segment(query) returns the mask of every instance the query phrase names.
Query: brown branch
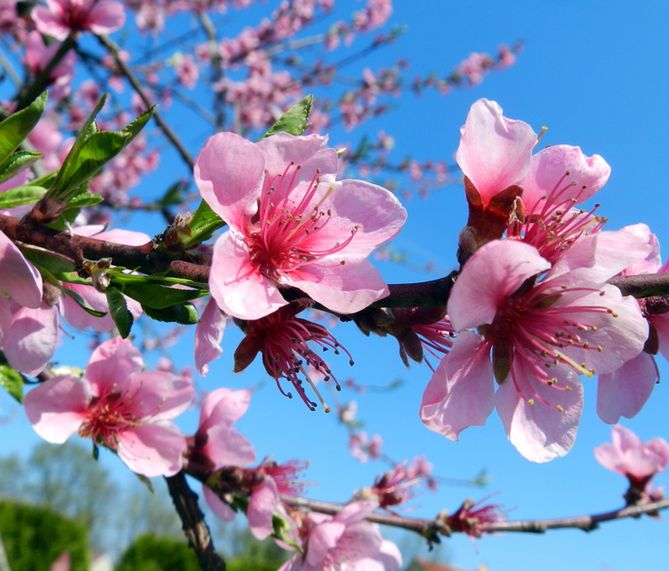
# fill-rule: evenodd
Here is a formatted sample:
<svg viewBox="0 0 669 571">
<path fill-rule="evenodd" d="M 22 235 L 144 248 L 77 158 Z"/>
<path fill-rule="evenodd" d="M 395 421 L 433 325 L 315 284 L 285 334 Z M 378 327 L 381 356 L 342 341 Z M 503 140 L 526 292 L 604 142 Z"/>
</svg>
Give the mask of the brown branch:
<svg viewBox="0 0 669 571">
<path fill-rule="evenodd" d="M 59 253 L 69 258 L 76 263 L 80 263 L 83 259 L 98 260 L 109 257 L 114 265 L 141 271 L 148 274 L 167 272 L 174 276 L 204 283 L 208 281 L 209 269 L 207 265 L 197 264 L 183 260 L 172 260 L 163 253 L 157 250 L 153 241 L 141 246 L 128 246 L 82 236 L 72 235 L 66 232 L 59 232 L 42 226 L 24 222 L 14 217 L 0 215 L 0 230 L 12 240 L 41 247 L 53 252 Z"/>
<path fill-rule="evenodd" d="M 580 529 L 584 531 L 591 531 L 595 529 L 602 523 L 628 518 L 637 518 L 645 514 L 654 515 L 658 512 L 669 508 L 669 498 L 654 502 L 630 506 L 602 513 L 562 518 L 507 521 L 479 524 L 476 529 L 483 533 L 506 532 L 541 533 L 554 529 Z M 366 519 L 371 522 L 413 531 L 427 537 L 431 536 L 435 532 L 448 536 L 452 531 L 439 522 L 439 518 L 432 520 L 416 518 L 409 518 L 390 514 L 372 513 Z M 345 504 L 317 501 L 298 497 L 281 495 L 281 500 L 288 505 L 330 515 L 334 515 L 344 508 Z"/>
<path fill-rule="evenodd" d="M 225 561 L 216 552 L 210 532 L 198 503 L 198 496 L 190 488 L 183 472 L 170 477 L 165 477 L 170 495 L 182 523 L 182 527 L 190 546 L 196 554 L 200 567 L 204 571 L 225 571 L 226 567 Z"/>
<path fill-rule="evenodd" d="M 148 273 L 168 272 L 172 275 L 204 283 L 208 283 L 210 264 L 196 263 L 181 259 L 174 260 L 158 249 L 153 241 L 141 246 L 123 245 L 57 231 L 39 225 L 22 222 L 16 217 L 0 215 L 0 230 L 12 240 L 41 247 L 65 255 L 77 263 L 83 258 L 94 260 L 111 257 L 112 264 Z M 458 273 L 453 272 L 447 276 L 431 281 L 406 284 L 389 284 L 390 295 L 358 313 L 346 316 L 353 319 L 382 308 L 445 306 Z M 623 294 L 638 297 L 650 296 L 647 305 L 650 313 L 664 313 L 669 307 L 669 273 L 647 274 L 612 278 L 609 282 L 618 287 Z M 286 291 L 286 297 L 293 298 L 304 295 L 294 291 Z"/>
<path fill-rule="evenodd" d="M 145 91 L 137 77 L 127 64 L 122 60 L 118 46 L 108 38 L 100 35 L 95 35 L 99 42 L 109 53 L 113 58 L 118 69 L 126 78 L 131 85 L 133 89 L 140 97 L 148 109 L 156 105 L 149 94 Z M 153 116 L 158 126 L 166 137 L 171 143 L 189 169 L 192 171 L 194 164 L 193 158 L 183 145 L 178 137 L 165 121 L 160 114 L 156 111 Z"/>
</svg>

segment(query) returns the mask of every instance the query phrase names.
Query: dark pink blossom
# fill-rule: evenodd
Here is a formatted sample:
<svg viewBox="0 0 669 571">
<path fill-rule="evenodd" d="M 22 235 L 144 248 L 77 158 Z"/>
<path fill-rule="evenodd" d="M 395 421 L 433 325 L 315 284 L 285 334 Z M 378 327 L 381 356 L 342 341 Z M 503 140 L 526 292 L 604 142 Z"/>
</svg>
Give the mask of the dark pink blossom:
<svg viewBox="0 0 669 571">
<path fill-rule="evenodd" d="M 314 376 L 325 381 L 332 379 L 338 391 L 340 386 L 328 365 L 321 355 L 310 348 L 309 343 L 317 345 L 323 350 L 332 350 L 334 354 L 345 353 L 349 358 L 349 364 L 354 364 L 346 348 L 342 347 L 326 328 L 316 323 L 297 317 L 297 314 L 307 307 L 304 303 L 293 302 L 258 320 L 246 322 L 242 325 L 246 335 L 235 352 L 235 372 L 243 370 L 254 360 L 258 353 L 262 353 L 262 362 L 267 372 L 274 378 L 281 393 L 292 399 L 292 393 L 281 387 L 280 380 L 285 380 L 289 382 L 303 401 L 312 411 L 317 405 L 306 394 L 303 379 L 307 381 L 327 412 L 329 408 L 325 403 L 312 378 Z"/>
<path fill-rule="evenodd" d="M 48 442 L 63 443 L 76 433 L 116 452 L 131 470 L 148 477 L 173 475 L 181 469 L 187 441 L 177 427 L 170 421 L 189 407 L 194 397 L 193 385 L 183 378 L 166 372 L 144 372 L 140 352 L 127 340 L 117 337 L 100 344 L 93 353 L 82 378 L 65 375 L 59 375 L 41 384 L 26 395 L 25 402 L 26 413 L 36 432 Z"/>
</svg>

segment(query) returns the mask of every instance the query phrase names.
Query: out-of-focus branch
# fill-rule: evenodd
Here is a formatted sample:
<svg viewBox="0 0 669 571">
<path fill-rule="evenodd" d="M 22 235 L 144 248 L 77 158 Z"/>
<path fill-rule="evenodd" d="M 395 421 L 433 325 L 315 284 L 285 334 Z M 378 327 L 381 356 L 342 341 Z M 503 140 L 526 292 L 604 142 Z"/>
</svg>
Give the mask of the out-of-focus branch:
<svg viewBox="0 0 669 571">
<path fill-rule="evenodd" d="M 208 40 L 209 54 L 211 66 L 211 83 L 212 87 L 219 83 L 223 79 L 224 75 L 223 59 L 220 53 L 218 43 L 216 29 L 208 14 L 204 12 L 197 15 Z M 214 90 L 214 97 L 213 106 L 215 118 L 214 125 L 216 131 L 222 130 L 225 124 L 225 108 L 226 100 L 225 90 L 218 88 Z"/>
<path fill-rule="evenodd" d="M 106 36 L 96 35 L 97 39 L 113 58 L 116 65 L 121 74 L 125 77 L 142 100 L 148 109 L 156 105 L 149 94 L 145 91 L 137 77 L 127 64 L 122 60 L 118 46 Z M 158 126 L 173 146 L 189 169 L 192 170 L 194 165 L 193 158 L 183 145 L 178 137 L 165 121 L 162 117 L 160 113 L 156 111 L 153 115 Z"/>
<path fill-rule="evenodd" d="M 216 553 L 210 532 L 198 503 L 198 497 L 190 488 L 182 471 L 173 476 L 165 478 L 169 492 L 178 515 L 182 523 L 182 527 L 190 546 L 196 554 L 200 567 L 204 571 L 226 571 L 225 561 Z"/>
<path fill-rule="evenodd" d="M 21 110 L 29 104 L 49 85 L 50 77 L 56 68 L 67 54 L 76 44 L 76 33 L 71 33 L 60 45 L 58 49 L 45 67 L 30 84 L 26 84 L 16 97 L 17 102 L 16 111 Z"/>
</svg>

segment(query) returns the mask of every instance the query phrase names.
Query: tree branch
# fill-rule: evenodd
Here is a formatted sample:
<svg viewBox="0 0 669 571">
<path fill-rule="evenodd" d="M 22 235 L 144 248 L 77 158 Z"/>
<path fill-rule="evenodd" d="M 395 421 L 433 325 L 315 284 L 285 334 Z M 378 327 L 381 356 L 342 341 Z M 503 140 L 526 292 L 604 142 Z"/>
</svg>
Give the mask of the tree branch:
<svg viewBox="0 0 669 571">
<path fill-rule="evenodd" d="M 133 89 L 141 98 L 147 108 L 154 106 L 155 104 L 150 95 L 145 91 L 140 82 L 128 65 L 121 58 L 118 46 L 108 38 L 100 35 L 95 35 L 99 42 L 110 54 L 113 58 L 118 69 L 124 75 L 131 85 Z M 183 145 L 178 137 L 165 121 L 159 113 L 155 111 L 153 116 L 158 126 L 166 137 L 171 143 L 191 172 L 194 165 L 193 158 Z"/>
<path fill-rule="evenodd" d="M 482 523 L 477 525 L 477 530 L 483 533 L 506 532 L 541 533 L 554 529 L 580 529 L 584 531 L 591 531 L 595 529 L 602 523 L 628 518 L 637 518 L 645 514 L 654 515 L 658 512 L 669 508 L 669 498 L 654 502 L 630 506 L 602 513 L 562 518 L 527 520 L 505 521 L 490 523 Z M 440 522 L 439 517 L 434 520 L 404 517 L 391 514 L 373 513 L 366 517 L 367 521 L 413 531 L 427 537 L 436 532 L 443 535 L 449 535 L 452 531 Z M 298 497 L 281 495 L 282 501 L 289 506 L 308 509 L 320 513 L 334 515 L 344 508 L 345 504 L 317 501 Z"/>
<path fill-rule="evenodd" d="M 183 472 L 170 477 L 165 477 L 170 495 L 182 523 L 182 527 L 191 548 L 195 551 L 200 567 L 204 571 L 225 571 L 226 567 L 225 561 L 216 553 L 210 532 L 198 503 L 198 497 L 190 488 Z"/>
</svg>

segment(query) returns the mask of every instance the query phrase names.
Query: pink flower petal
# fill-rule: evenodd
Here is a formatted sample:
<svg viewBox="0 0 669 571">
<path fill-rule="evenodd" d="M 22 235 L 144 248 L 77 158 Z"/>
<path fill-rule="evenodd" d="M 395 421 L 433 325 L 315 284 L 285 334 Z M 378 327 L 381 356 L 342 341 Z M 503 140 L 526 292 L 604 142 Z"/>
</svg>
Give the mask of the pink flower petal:
<svg viewBox="0 0 669 571">
<path fill-rule="evenodd" d="M 635 262 L 628 266 L 623 270 L 622 275 L 633 275 L 647 273 L 655 273 L 659 271 L 662 265 L 662 261 L 659 242 L 655 234 L 652 233 L 648 225 L 641 223 L 629 225 L 620 230 L 635 235 L 648 245 L 650 250 L 646 258 Z"/>
<path fill-rule="evenodd" d="M 575 199 L 576 203 L 582 203 L 599 191 L 606 183 L 609 177 L 611 169 L 607 162 L 599 155 L 587 156 L 581 151 L 580 147 L 565 145 L 555 145 L 547 148 L 532 156 L 529 176 L 521 184 L 523 191 L 522 198 L 527 214 L 538 212 L 545 197 L 552 194 L 559 197 L 560 202 Z"/>
<path fill-rule="evenodd" d="M 219 358 L 222 353 L 221 344 L 227 320 L 227 316 L 221 311 L 213 298 L 208 303 L 198 323 L 195 333 L 195 363 L 197 369 L 203 377 L 208 373 L 208 363 Z"/>
<path fill-rule="evenodd" d="M 295 272 L 284 277 L 284 283 L 298 288 L 331 310 L 345 314 L 360 311 L 374 302 L 387 296 L 388 290 L 386 285 L 378 271 L 368 260 L 364 259 L 357 261 L 348 261 L 344 264 L 331 267 L 315 264 L 305 265 Z"/>
<path fill-rule="evenodd" d="M 71 436 L 76 433 L 86 417 L 88 405 L 91 398 L 90 387 L 85 379 L 78 379 L 66 376 L 57 376 L 43 383 L 31 390 L 25 397 L 25 407 L 26 413 L 34 429 L 42 438 L 51 443 L 62 444 Z"/>
<path fill-rule="evenodd" d="M 206 435 L 207 441 L 202 447 L 201 452 L 218 468 L 225 466 L 245 466 L 255 461 L 256 457 L 254 449 L 248 439 L 225 424 L 218 424 L 216 425 L 210 425 L 206 430 Z M 201 428 L 198 433 L 202 432 Z"/>
<path fill-rule="evenodd" d="M 191 380 L 167 372 L 157 371 L 133 372 L 128 379 L 119 379 L 119 384 L 124 384 L 127 392 L 134 396 L 128 405 L 137 418 L 149 418 L 153 421 L 166 420 L 171 420 L 189 408 L 195 397 L 195 393 Z"/>
<path fill-rule="evenodd" d="M 315 134 L 304 136 L 296 136 L 285 133 L 278 133 L 260 140 L 256 145 L 265 158 L 265 167 L 270 176 L 282 175 L 289 164 L 293 163 L 302 167 L 302 180 L 311 180 L 315 174 L 316 168 L 320 168 L 322 175 L 336 174 L 338 167 L 338 162 L 335 149 L 323 149 L 328 138 Z M 311 162 L 322 149 L 327 152 L 318 156 L 318 162 Z"/>
<path fill-rule="evenodd" d="M 573 283 L 588 281 L 596 283 L 601 283 L 620 273 L 626 268 L 646 259 L 652 252 L 653 247 L 645 237 L 636 232 L 624 229 L 614 232 L 606 231 L 583 237 L 576 241 L 563 255 L 550 272 L 551 278 L 564 274 L 566 282 Z"/>
<path fill-rule="evenodd" d="M 273 531 L 273 515 L 279 503 L 279 495 L 275 484 L 271 477 L 266 477 L 262 483 L 253 490 L 248 504 L 247 515 L 250 530 L 253 536 L 258 540 L 262 540 L 268 537 Z"/>
<path fill-rule="evenodd" d="M 241 230 L 245 228 L 245 218 L 256 212 L 258 199 L 264 178 L 265 160 L 263 154 L 258 146 L 233 133 L 217 133 L 208 140 L 196 159 L 194 170 L 195 181 L 203 198 L 215 212 L 221 216 L 232 229 Z"/>
<path fill-rule="evenodd" d="M 605 307 L 611 312 L 593 312 L 588 315 L 588 324 L 597 328 L 594 332 L 583 331 L 582 337 L 586 341 L 593 340 L 593 348 L 600 344 L 602 351 L 584 348 L 578 344 L 569 345 L 562 351 L 579 364 L 584 363 L 597 374 L 610 373 L 640 353 L 648 336 L 648 322 L 642 315 L 637 301 L 630 296 L 622 296 L 619 289 L 614 286 L 606 284 L 597 288 L 596 284 L 583 283 L 581 287 L 591 287 L 594 291 L 570 301 L 568 294 L 553 304 L 554 309 L 573 307 Z"/>
<path fill-rule="evenodd" d="M 168 422 L 163 424 L 148 424 L 124 431 L 118 435 L 118 455 L 132 471 L 147 477 L 164 476 L 170 476 L 175 474 L 183 467 L 183 456 L 187 448 L 185 439 L 177 427 Z"/>
<path fill-rule="evenodd" d="M 660 376 L 652 355 L 642 352 L 611 373 L 600 375 L 598 382 L 597 405 L 597 411 L 600 418 L 605 422 L 612 424 L 618 422 L 621 416 L 632 418 L 639 412 L 649 397 Z"/>
<path fill-rule="evenodd" d="M 322 567 L 326 557 L 329 551 L 335 548 L 338 542 L 346 530 L 346 524 L 334 521 L 330 521 L 318 525 L 309 536 L 306 557 L 306 562 L 310 565 L 317 569 Z"/>
<path fill-rule="evenodd" d="M 202 403 L 200 418 L 200 428 L 206 428 L 215 424 L 232 424 L 241 418 L 247 411 L 250 403 L 251 393 L 247 390 L 234 390 L 226 388 L 219 388 L 207 394 Z"/>
<path fill-rule="evenodd" d="M 313 239 L 310 243 L 310 248 L 326 251 L 332 248 L 353 231 L 356 231 L 349 245 L 340 252 L 332 255 L 332 260 L 366 258 L 373 250 L 395 237 L 406 221 L 407 213 L 395 196 L 384 188 L 358 180 L 342 180 L 338 185 L 330 200 L 323 206 L 331 212 L 331 217 L 321 230 L 313 234 Z"/>
<path fill-rule="evenodd" d="M 31 16 L 39 32 L 47 36 L 52 37 L 61 42 L 65 40 L 70 32 L 69 28 L 62 23 L 62 18 L 61 13 L 53 13 L 49 7 L 37 6 L 32 11 Z"/>
<path fill-rule="evenodd" d="M 218 517 L 224 521 L 231 521 L 234 519 L 235 513 L 230 506 L 221 500 L 219 498 L 211 489 L 206 486 L 203 486 L 203 494 L 206 502 L 209 507 L 214 513 Z"/>
<path fill-rule="evenodd" d="M 214 246 L 212 265 L 212 269 L 209 280 L 210 290 L 219 307 L 229 315 L 247 320 L 258 319 L 265 316 L 288 303 L 280 294 L 274 283 L 259 273 L 258 269 L 250 265 L 249 254 L 244 245 L 235 236 L 232 231 L 228 231 L 217 240 Z"/>
<path fill-rule="evenodd" d="M 8 293 L 16 303 L 23 306 L 33 308 L 39 307 L 42 301 L 42 281 L 41 276 L 35 267 L 29 263 L 20 251 L 6 235 L 0 231 L 0 268 L 2 272 L 2 281 L 0 285 L 0 294 L 3 290 Z"/>
<path fill-rule="evenodd" d="M 58 341 L 58 315 L 57 308 L 49 306 L 45 303 L 41 307 L 34 309 L 23 307 L 18 307 L 13 310 L 9 328 L 10 334 L 4 334 L 2 342 L 2 349 L 10 365 L 17 370 L 26 374 L 33 376 L 40 372 L 52 356 Z"/>
<path fill-rule="evenodd" d="M 459 330 L 486 324 L 492 323 L 500 303 L 518 289 L 525 280 L 550 268 L 550 264 L 538 254 L 537 250 L 531 246 L 519 242 L 495 240 L 482 247 L 467 261 L 451 292 L 448 304 L 448 314 L 455 329 Z"/>
<path fill-rule="evenodd" d="M 659 349 L 664 358 L 669 360 L 669 313 L 667 314 L 651 316 L 650 321 L 658 336 L 659 344 Z"/>
<path fill-rule="evenodd" d="M 96 396 L 104 388 L 114 384 L 127 382 L 131 375 L 142 370 L 144 363 L 140 353 L 129 340 L 115 337 L 99 345 L 92 354 L 84 376 L 92 383 Z"/>
<path fill-rule="evenodd" d="M 532 382 L 531 374 L 516 359 L 513 366 L 516 377 L 525 376 L 524 383 L 529 383 L 537 391 L 538 395 L 546 399 L 550 404 L 544 404 L 536 398 L 531 403 L 520 394 L 510 378 L 502 384 L 496 394 L 496 404 L 498 413 L 505 427 L 509 439 L 522 456 L 533 462 L 545 462 L 564 455 L 570 450 L 574 443 L 582 408 L 582 387 L 578 380 L 570 380 L 569 376 L 560 384 L 569 384 L 573 389 L 568 391 L 547 387 L 541 382 Z M 555 376 L 559 374 L 557 370 L 553 369 Z M 558 404 L 562 410 L 557 409 Z"/>
<path fill-rule="evenodd" d="M 472 181 L 482 198 L 484 206 L 496 194 L 515 184 L 519 184 L 524 179 L 530 168 L 531 152 L 537 141 L 536 135 L 530 126 L 523 122 L 504 117 L 502 108 L 495 102 L 480 98 L 470 109 L 465 124 L 461 129 L 461 139 L 456 155 L 456 161 L 466 176 Z"/>
<path fill-rule="evenodd" d="M 483 425 L 494 407 L 494 390 L 488 344 L 484 342 L 481 336 L 469 331 L 464 331 L 457 338 L 450 353 L 443 359 L 431 379 L 423 396 L 420 413 L 421 419 L 428 428 L 452 440 L 457 440 L 462 430 L 472 425 Z"/>
<path fill-rule="evenodd" d="M 99 0 L 93 7 L 89 15 L 88 27 L 94 34 L 109 34 L 121 28 L 125 22 L 125 15 L 123 3 L 112 0 Z"/>
<path fill-rule="evenodd" d="M 132 246 L 141 246 L 146 244 L 151 241 L 151 237 L 142 232 L 131 231 L 122 229 L 113 229 L 107 231 L 99 232 L 91 235 L 92 238 L 109 242 Z"/>
</svg>

